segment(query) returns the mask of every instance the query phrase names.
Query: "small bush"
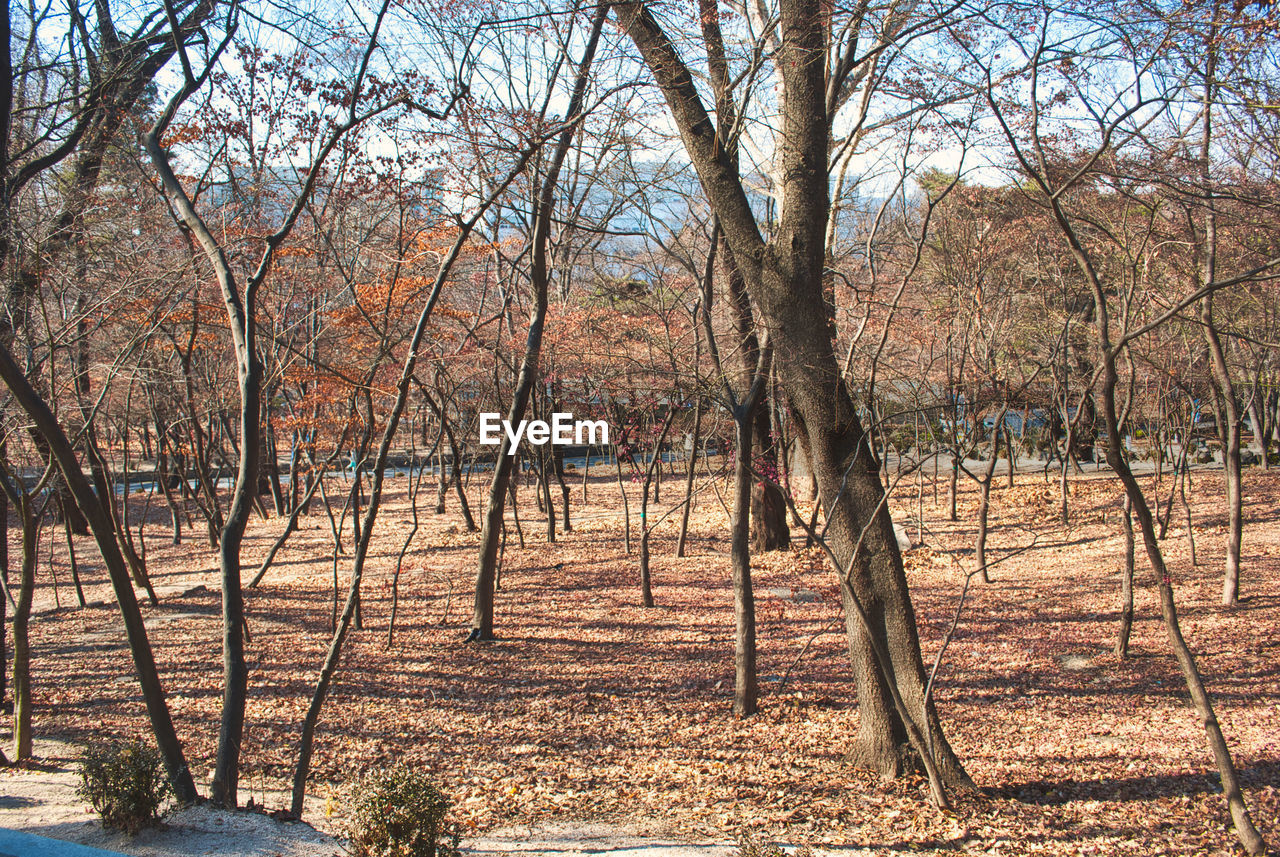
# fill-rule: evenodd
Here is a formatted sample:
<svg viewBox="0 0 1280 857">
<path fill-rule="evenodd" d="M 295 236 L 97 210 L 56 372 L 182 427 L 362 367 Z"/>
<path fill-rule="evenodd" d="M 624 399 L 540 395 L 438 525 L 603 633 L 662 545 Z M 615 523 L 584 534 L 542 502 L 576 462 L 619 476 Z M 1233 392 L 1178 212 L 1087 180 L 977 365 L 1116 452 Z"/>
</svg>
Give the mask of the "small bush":
<svg viewBox="0 0 1280 857">
<path fill-rule="evenodd" d="M 123 831 L 133 836 L 145 827 L 157 825 L 159 818 L 158 810 L 170 791 L 160 753 L 137 739 L 129 742 L 112 742 L 87 750 L 81 762 L 81 784 L 77 793 L 90 802 L 99 815 L 104 828 Z"/>
<path fill-rule="evenodd" d="M 405 767 L 397 767 L 388 771 L 376 773 L 360 781 L 356 787 L 352 817 L 349 825 L 351 853 L 357 857 L 457 857 L 459 836 L 455 825 L 447 818 L 451 802 L 424 774 Z"/>
<path fill-rule="evenodd" d="M 801 846 L 792 852 L 790 854 L 777 844 L 770 842 L 758 842 L 749 835 L 740 838 L 738 851 L 735 857 L 815 857 L 813 850 L 807 845 Z"/>
</svg>

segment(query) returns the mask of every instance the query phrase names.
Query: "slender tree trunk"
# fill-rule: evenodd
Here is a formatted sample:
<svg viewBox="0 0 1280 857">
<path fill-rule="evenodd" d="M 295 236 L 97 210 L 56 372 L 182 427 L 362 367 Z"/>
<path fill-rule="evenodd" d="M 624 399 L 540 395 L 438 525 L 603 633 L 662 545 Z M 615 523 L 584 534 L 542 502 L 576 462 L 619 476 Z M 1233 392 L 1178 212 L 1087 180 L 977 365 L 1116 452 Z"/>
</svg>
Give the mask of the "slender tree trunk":
<svg viewBox="0 0 1280 857">
<path fill-rule="evenodd" d="M 1072 457 L 1072 448 L 1075 442 L 1073 423 L 1072 419 L 1067 419 L 1066 438 L 1061 464 L 1060 479 L 1060 522 L 1066 527 L 1069 523 L 1069 468 Z"/>
<path fill-rule="evenodd" d="M 1228 517 L 1228 532 L 1222 594 L 1222 605 L 1232 608 L 1238 604 L 1240 585 L 1240 560 L 1242 536 L 1242 506 L 1240 444 L 1241 420 L 1235 396 L 1235 387 L 1226 360 L 1225 351 L 1213 317 L 1213 294 L 1208 294 L 1200 301 L 1200 320 L 1210 358 L 1213 382 L 1220 405 L 1218 409 L 1218 429 L 1223 445 L 1223 459 Z M 1219 46 L 1215 41 L 1218 27 L 1219 4 L 1215 2 L 1213 10 L 1214 17 L 1206 40 L 1207 56 L 1202 104 L 1200 168 L 1205 215 L 1200 271 L 1202 285 L 1214 282 L 1216 275 L 1217 247 L 1217 223 L 1210 165 L 1212 155 L 1213 111 L 1217 83 L 1215 77 Z"/>
<path fill-rule="evenodd" d="M 8 686 L 8 661 L 6 647 L 9 624 L 7 620 L 8 599 L 0 592 L 0 711 L 6 710 Z M 8 532 L 9 504 L 7 494 L 0 490 L 0 582 L 7 593 L 10 579 Z M 7 465 L 7 443 L 0 437 L 0 463 Z"/>
<path fill-rule="evenodd" d="M 7 348 L 0 347 L 0 377 L 13 395 L 16 404 L 25 412 L 48 445 L 62 475 L 75 499 L 77 507 L 85 514 L 106 567 L 123 619 L 127 638 L 156 740 L 177 800 L 185 804 L 193 802 L 197 796 L 193 780 L 174 728 L 131 580 L 129 569 L 120 551 L 113 523 L 85 478 L 82 467 L 52 412 L 30 385 Z"/>
<path fill-rule="evenodd" d="M 82 608 L 86 606 L 86 601 L 79 572 L 79 565 L 76 554 L 72 529 L 67 521 L 64 521 L 64 531 L 71 575 L 77 598 L 78 605 Z"/>
<path fill-rule="evenodd" d="M 734 599 L 735 633 L 735 688 L 733 710 L 736 716 L 747 717 L 758 711 L 758 686 L 756 664 L 756 625 L 750 561 L 750 524 L 753 475 L 750 468 L 754 415 L 749 411 L 735 416 L 735 431 L 736 447 L 734 507 L 732 526 L 731 559 Z"/>
<path fill-rule="evenodd" d="M 552 469 L 560 490 L 562 505 L 562 528 L 565 533 L 572 532 L 569 504 L 570 498 L 570 490 L 565 478 L 563 448 L 559 446 L 552 446 L 550 454 Z"/>
<path fill-rule="evenodd" d="M 1017 467 L 1017 453 L 1011 431 L 1006 425 L 1003 430 L 1003 435 L 1005 443 L 1009 467 L 1007 477 L 1007 487 L 1012 488 L 1015 484 L 1015 479 Z"/>
<path fill-rule="evenodd" d="M 988 472 L 979 484 L 979 491 L 980 497 L 978 511 L 976 546 L 976 560 L 979 571 L 979 581 L 984 584 L 990 582 L 987 566 L 986 546 L 988 531 L 989 510 L 992 475 Z"/>
<path fill-rule="evenodd" d="M 275 435 L 274 424 L 268 414 L 263 431 L 263 440 L 262 463 L 268 483 L 268 489 L 271 495 L 275 512 L 278 517 L 282 517 L 287 514 L 285 497 L 282 486 L 278 459 L 279 455 Z"/>
<path fill-rule="evenodd" d="M 1177 474 L 1175 478 L 1184 510 L 1190 560 L 1193 567 L 1199 566 L 1197 555 L 1191 508 L 1188 499 L 1188 489 L 1191 479 L 1189 467 L 1184 467 L 1181 473 Z"/>
<path fill-rule="evenodd" d="M 1122 660 L 1127 657 L 1130 638 L 1134 615 L 1134 604 L 1133 585 L 1135 566 L 1135 540 L 1132 515 L 1132 502 L 1126 493 L 1121 517 L 1125 543 L 1125 559 L 1121 571 L 1121 605 L 1120 622 L 1115 649 L 1115 655 Z"/>
<path fill-rule="evenodd" d="M 948 509 L 948 516 L 950 521 L 958 521 L 957 498 L 959 478 L 961 453 L 957 447 L 951 450 L 951 464 L 949 476 Z"/>
<path fill-rule="evenodd" d="M 546 519 L 546 536 L 548 544 L 554 544 L 556 540 L 556 511 L 552 500 L 550 488 L 550 466 L 547 444 L 538 448 L 537 462 L 538 470 L 538 488 L 544 504 Z"/>
<path fill-rule="evenodd" d="M 686 458 L 686 475 L 685 480 L 684 503 L 681 515 L 681 522 L 676 551 L 676 557 L 684 557 L 687 538 L 689 520 L 691 512 L 693 487 L 696 468 L 696 458 L 697 450 L 701 441 L 702 398 L 700 395 L 695 403 L 694 424 L 692 435 L 692 445 Z"/>
<path fill-rule="evenodd" d="M 21 497 L 20 518 L 22 529 L 22 559 L 19 586 L 12 623 L 13 629 L 13 734 L 15 762 L 25 762 L 33 757 L 31 670 L 31 654 L 29 627 L 35 584 L 35 576 L 37 561 L 39 520 L 30 506 L 30 498 L 24 493 Z"/>
<path fill-rule="evenodd" d="M 1118 444 L 1108 444 L 1108 460 L 1123 482 L 1141 532 L 1149 561 L 1156 578 L 1162 617 L 1170 644 L 1182 672 L 1194 707 L 1201 719 L 1209 746 L 1219 772 L 1225 798 L 1238 836 L 1247 853 L 1251 855 L 1266 854 L 1266 845 L 1253 823 L 1244 801 L 1236 769 L 1194 657 L 1181 632 L 1174 596 L 1172 579 L 1159 546 L 1151 514 L 1140 487 L 1120 452 Z M 1103 393 L 1109 438 L 1118 436 L 1114 391 L 1116 376 L 1113 356 L 1104 368 Z"/>
<path fill-rule="evenodd" d="M 548 165 L 545 179 L 540 189 L 533 231 L 530 274 L 534 295 L 524 355 L 507 419 L 514 424 L 523 418 L 536 380 L 547 306 L 549 278 L 547 252 L 555 193 L 561 168 L 572 142 L 576 126 L 570 126 L 561 134 Z M 504 514 L 503 506 L 513 457 L 508 455 L 510 441 L 504 435 L 497 457 L 482 529 L 471 631 L 467 640 L 493 640 L 494 587 L 498 546 Z M 575 119 L 582 109 L 591 65 L 604 21 L 611 9 L 607 1 L 599 6 L 593 18 L 592 28 L 578 70 L 566 114 L 567 118 Z"/>
<path fill-rule="evenodd" d="M 641 583 L 642 607 L 649 608 L 654 606 L 652 591 L 650 568 L 650 552 L 649 545 L 651 529 L 647 516 L 650 490 L 653 485 L 654 475 L 661 465 L 661 448 L 675 417 L 675 406 L 670 406 L 659 435 L 654 445 L 653 455 L 647 465 L 643 485 L 641 503 L 640 584 Z"/>
<path fill-rule="evenodd" d="M 623 512 L 624 549 L 628 556 L 631 552 L 631 534 L 628 497 L 625 486 L 619 456 L 615 453 L 614 460 L 617 482 L 622 502 Z"/>
</svg>

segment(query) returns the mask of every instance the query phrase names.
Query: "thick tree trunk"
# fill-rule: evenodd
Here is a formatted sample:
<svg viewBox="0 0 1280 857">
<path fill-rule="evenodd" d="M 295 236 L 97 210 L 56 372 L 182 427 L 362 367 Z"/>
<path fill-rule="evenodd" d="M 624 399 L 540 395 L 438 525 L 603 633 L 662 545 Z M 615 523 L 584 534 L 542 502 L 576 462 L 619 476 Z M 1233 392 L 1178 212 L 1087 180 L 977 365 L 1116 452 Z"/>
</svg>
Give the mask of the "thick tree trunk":
<svg viewBox="0 0 1280 857">
<path fill-rule="evenodd" d="M 219 561 L 221 576 L 223 677 L 223 696 L 214 774 L 210 796 L 212 803 L 229 808 L 237 807 L 238 781 L 247 697 L 248 669 L 245 657 L 243 632 L 245 623 L 241 570 L 241 551 L 244 533 L 257 495 L 260 450 L 260 385 L 263 370 L 251 334 L 247 334 L 245 348 L 240 356 L 240 460 L 232 500 L 219 541 Z M 251 302 L 245 317 L 253 318 Z"/>
<path fill-rule="evenodd" d="M 647 5 L 636 1 L 619 4 L 619 21 L 638 48 L 663 93 L 683 141 L 724 232 L 733 260 L 760 312 L 761 327 L 772 335 L 778 376 L 807 436 L 828 522 L 827 537 L 841 567 L 842 586 L 866 608 L 855 617 L 846 610 L 853 633 L 852 655 L 858 678 L 863 758 L 889 776 L 902 771 L 901 737 L 907 729 L 896 709 L 882 710 L 892 682 L 911 718 L 925 733 L 938 769 L 950 784 L 970 782 L 946 740 L 927 689 L 914 613 L 878 470 L 832 349 L 831 319 L 822 293 L 829 194 L 828 151 L 830 124 L 826 103 L 826 17 L 818 0 L 783 0 L 779 8 L 784 38 L 775 58 L 783 82 L 777 175 L 784 177 L 777 223 L 769 242 L 765 241 L 740 176 L 703 104 L 689 69 Z M 887 664 L 860 656 L 864 634 L 871 634 L 887 656 Z"/>
</svg>

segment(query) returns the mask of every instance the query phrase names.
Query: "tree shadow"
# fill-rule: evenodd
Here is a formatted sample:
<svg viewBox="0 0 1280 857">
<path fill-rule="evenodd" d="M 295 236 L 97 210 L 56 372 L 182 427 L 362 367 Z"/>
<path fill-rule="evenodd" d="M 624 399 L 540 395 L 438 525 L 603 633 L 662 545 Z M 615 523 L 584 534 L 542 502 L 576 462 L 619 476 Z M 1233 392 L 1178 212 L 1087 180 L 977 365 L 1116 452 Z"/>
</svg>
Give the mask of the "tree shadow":
<svg viewBox="0 0 1280 857">
<path fill-rule="evenodd" d="M 1085 781 L 1040 779 L 983 789 L 988 796 L 1013 800 L 1025 804 L 1044 805 L 1061 805 L 1079 800 L 1141 801 L 1157 798 L 1177 797 L 1198 794 L 1220 794 L 1222 790 L 1219 778 L 1215 770 L 1207 769 L 1201 773 L 1158 774 L 1146 776 L 1092 778 Z M 1280 785 L 1280 759 L 1265 759 L 1237 769 L 1244 787 L 1263 787 Z"/>
</svg>

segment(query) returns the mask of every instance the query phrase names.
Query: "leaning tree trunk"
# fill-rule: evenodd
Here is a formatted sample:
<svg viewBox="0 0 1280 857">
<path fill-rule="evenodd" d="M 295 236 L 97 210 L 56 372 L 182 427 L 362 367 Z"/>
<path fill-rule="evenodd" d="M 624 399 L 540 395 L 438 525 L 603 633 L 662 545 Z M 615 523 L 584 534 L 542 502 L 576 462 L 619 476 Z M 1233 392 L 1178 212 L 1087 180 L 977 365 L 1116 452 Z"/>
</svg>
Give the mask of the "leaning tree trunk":
<svg viewBox="0 0 1280 857">
<path fill-rule="evenodd" d="M 1266 845 L 1253 823 L 1243 798 L 1238 774 L 1193 654 L 1181 632 L 1174 596 L 1172 578 L 1159 546 L 1151 513 L 1141 488 L 1124 458 L 1120 444 L 1110 442 L 1107 447 L 1108 461 L 1123 483 L 1142 536 L 1148 559 L 1157 582 L 1162 618 L 1171 647 L 1181 670 L 1194 707 L 1204 727 L 1208 744 L 1218 769 L 1223 791 L 1239 840 L 1249 855 L 1266 854 Z M 1102 390 L 1108 437 L 1119 437 L 1114 390 L 1117 378 L 1113 354 L 1107 353 L 1104 369 Z M 1100 337 L 1103 349 L 1110 352 L 1104 321 Z"/>
<path fill-rule="evenodd" d="M 7 348 L 0 347 L 0 377 L 46 442 L 63 478 L 74 497 L 78 508 L 85 514 L 100 552 L 122 614 L 126 635 L 155 737 L 176 797 L 182 804 L 194 802 L 197 796 L 192 776 L 172 722 L 126 561 L 120 551 L 113 523 L 90 486 L 65 434 L 53 414 L 29 383 Z"/>
</svg>

